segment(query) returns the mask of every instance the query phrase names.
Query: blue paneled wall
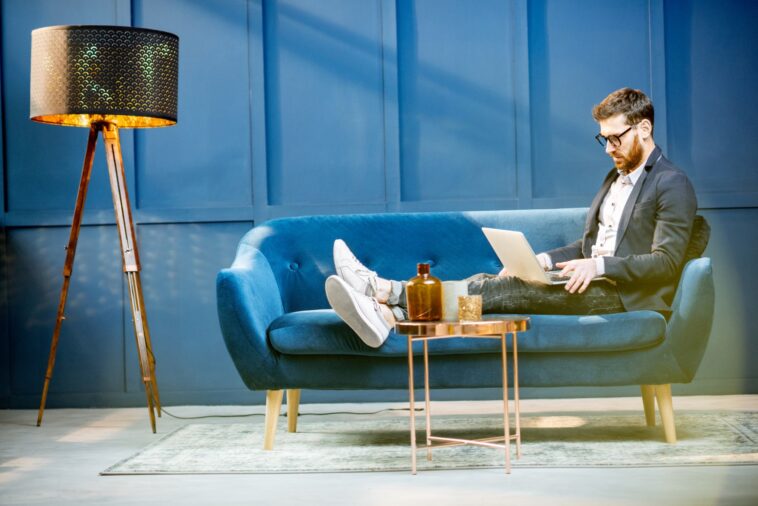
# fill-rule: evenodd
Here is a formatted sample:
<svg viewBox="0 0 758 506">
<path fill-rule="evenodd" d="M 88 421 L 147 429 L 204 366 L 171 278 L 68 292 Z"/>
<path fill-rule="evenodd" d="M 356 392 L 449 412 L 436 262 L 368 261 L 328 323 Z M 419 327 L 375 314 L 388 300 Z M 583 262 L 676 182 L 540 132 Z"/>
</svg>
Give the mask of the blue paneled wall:
<svg viewBox="0 0 758 506">
<path fill-rule="evenodd" d="M 690 174 L 714 233 L 706 254 L 714 259 L 717 295 L 716 321 L 706 356 L 693 384 L 674 387 L 677 393 L 758 393 L 756 322 L 750 315 L 756 288 L 747 279 L 758 276 L 756 226 L 758 219 L 758 173 L 755 169 L 757 39 L 752 21 L 758 17 L 758 3 L 746 1 L 605 0 L 318 0 L 4 0 L 0 11 L 2 30 L 0 172 L 0 407 L 36 407 L 41 390 L 58 299 L 68 232 L 87 135 L 86 130 L 39 125 L 28 121 L 30 33 L 36 27 L 61 24 L 120 24 L 168 30 L 180 36 L 179 124 L 170 128 L 122 132 L 124 156 L 142 256 L 144 295 L 154 344 L 161 397 L 166 404 L 260 402 L 262 396 L 245 390 L 227 354 L 215 319 L 215 273 L 230 263 L 238 240 L 250 226 L 272 217 L 313 214 L 587 206 L 611 163 L 592 137 L 598 132 L 589 110 L 610 91 L 626 85 L 644 89 L 656 104 L 655 138 L 672 159 Z M 48 406 L 140 405 L 144 403 L 101 145 L 95 163 Z M 303 400 L 404 399 L 405 392 L 306 392 Z M 540 390 L 526 394 L 557 396 L 638 394 L 628 389 Z M 450 392 L 448 396 L 487 397 L 489 392 Z"/>
</svg>

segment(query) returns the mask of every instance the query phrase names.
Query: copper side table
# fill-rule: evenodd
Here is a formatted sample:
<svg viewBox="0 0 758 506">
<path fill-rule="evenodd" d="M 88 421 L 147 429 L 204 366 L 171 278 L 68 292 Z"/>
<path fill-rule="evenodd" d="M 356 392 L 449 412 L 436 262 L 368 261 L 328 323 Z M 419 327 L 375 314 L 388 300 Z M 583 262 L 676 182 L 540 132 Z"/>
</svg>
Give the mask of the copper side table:
<svg viewBox="0 0 758 506">
<path fill-rule="evenodd" d="M 510 441 L 515 440 L 518 459 L 521 455 L 521 444 L 518 373 L 517 334 L 529 328 L 529 318 L 518 316 L 477 321 L 445 321 L 423 322 L 409 321 L 397 322 L 394 329 L 396 333 L 406 335 L 408 348 L 410 423 L 412 474 L 416 474 L 417 470 L 416 460 L 417 454 L 415 419 L 413 342 L 423 340 L 427 460 L 432 460 L 432 448 L 466 445 L 466 444 L 483 446 L 505 450 L 505 473 L 510 474 L 511 466 Z M 501 340 L 501 351 L 503 386 L 503 405 L 504 435 L 472 440 L 435 436 L 431 432 L 428 341 L 436 339 L 457 338 L 496 338 Z M 511 434 L 509 418 L 507 360 L 506 336 L 512 333 L 512 345 L 514 389 L 515 432 Z"/>
</svg>

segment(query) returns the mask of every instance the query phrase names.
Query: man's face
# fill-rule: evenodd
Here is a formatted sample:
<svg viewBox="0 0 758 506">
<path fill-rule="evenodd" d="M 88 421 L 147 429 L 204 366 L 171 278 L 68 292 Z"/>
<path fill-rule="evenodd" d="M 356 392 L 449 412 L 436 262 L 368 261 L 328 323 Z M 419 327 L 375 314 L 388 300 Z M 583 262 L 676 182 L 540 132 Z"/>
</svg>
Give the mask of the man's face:
<svg viewBox="0 0 758 506">
<path fill-rule="evenodd" d="M 631 126 L 626 123 L 626 118 L 624 114 L 620 114 L 607 119 L 599 121 L 600 133 L 607 138 L 611 136 L 618 136 L 620 141 L 617 147 L 612 141 L 607 142 L 605 149 L 606 153 L 613 159 L 615 167 L 623 173 L 627 173 L 633 170 L 641 164 L 644 152 L 643 148 L 640 142 L 635 128 L 628 130 Z"/>
</svg>

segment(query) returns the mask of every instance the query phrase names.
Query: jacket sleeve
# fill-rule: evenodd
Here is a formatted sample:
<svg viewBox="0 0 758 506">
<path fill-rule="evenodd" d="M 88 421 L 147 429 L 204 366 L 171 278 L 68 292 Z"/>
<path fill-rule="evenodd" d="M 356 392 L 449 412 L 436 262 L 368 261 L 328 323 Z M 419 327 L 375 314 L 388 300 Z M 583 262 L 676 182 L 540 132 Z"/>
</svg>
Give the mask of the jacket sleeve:
<svg viewBox="0 0 758 506">
<path fill-rule="evenodd" d="M 592 225 L 594 219 L 588 215 L 586 218 L 585 227 L 582 238 L 579 239 L 565 246 L 544 252 L 549 255 L 554 266 L 558 262 L 563 262 L 572 260 L 585 258 L 583 250 L 583 244 L 591 234 L 589 234 L 589 229 Z M 617 173 L 615 168 L 609 171 L 604 180 L 589 209 L 590 214 L 593 209 L 599 208 L 601 202 L 607 192 L 610 185 L 615 178 Z"/>
<path fill-rule="evenodd" d="M 605 276 L 622 283 L 666 283 L 676 278 L 680 271 L 689 239 L 697 207 L 697 201 L 693 187 L 683 172 L 671 172 L 661 176 L 657 183 L 655 200 L 639 203 L 634 208 L 629 227 L 639 227 L 652 226 L 652 243 L 648 252 L 623 256 L 613 256 L 605 257 Z M 629 234 L 623 240 L 629 239 Z M 627 234 L 633 232 L 628 229 Z"/>
<path fill-rule="evenodd" d="M 550 257 L 554 267 L 557 262 L 562 262 L 575 259 L 583 258 L 582 249 L 582 238 L 572 243 L 563 247 L 554 249 L 546 252 Z"/>
</svg>

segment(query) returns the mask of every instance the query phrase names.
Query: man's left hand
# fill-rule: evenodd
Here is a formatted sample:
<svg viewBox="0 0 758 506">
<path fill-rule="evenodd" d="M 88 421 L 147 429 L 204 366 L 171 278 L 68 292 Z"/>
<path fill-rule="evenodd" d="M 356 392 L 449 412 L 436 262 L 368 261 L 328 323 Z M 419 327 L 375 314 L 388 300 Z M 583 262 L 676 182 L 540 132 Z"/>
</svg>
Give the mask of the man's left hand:
<svg viewBox="0 0 758 506">
<path fill-rule="evenodd" d="M 589 285 L 591 281 L 597 274 L 597 270 L 595 260 L 591 258 L 589 259 L 582 259 L 572 260 L 565 262 L 558 262 L 555 266 L 562 269 L 561 276 L 570 276 L 569 281 L 565 284 L 565 289 L 571 293 L 583 293 Z"/>
</svg>

